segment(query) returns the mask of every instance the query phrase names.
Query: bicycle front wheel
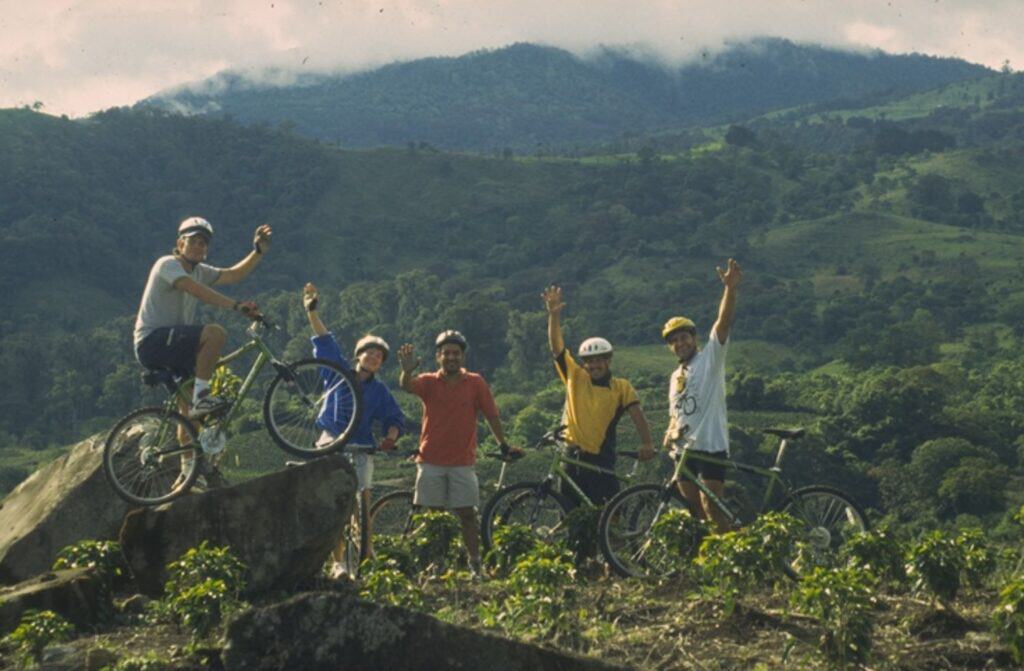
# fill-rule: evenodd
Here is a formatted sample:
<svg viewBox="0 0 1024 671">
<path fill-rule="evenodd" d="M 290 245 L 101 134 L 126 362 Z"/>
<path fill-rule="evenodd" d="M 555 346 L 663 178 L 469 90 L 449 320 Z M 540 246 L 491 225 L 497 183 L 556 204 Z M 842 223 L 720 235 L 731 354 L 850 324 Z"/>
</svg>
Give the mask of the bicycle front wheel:
<svg viewBox="0 0 1024 671">
<path fill-rule="evenodd" d="M 851 536 L 868 529 L 867 519 L 860 507 L 847 495 L 832 487 L 814 485 L 795 490 L 782 504 L 781 511 L 791 515 L 800 522 L 798 544 L 791 556 L 783 563 L 783 569 L 793 580 L 817 566 L 830 565 L 841 547 Z"/>
<path fill-rule="evenodd" d="M 513 484 L 500 490 L 486 503 L 481 516 L 481 542 L 484 556 L 491 549 L 495 531 L 502 526 L 519 524 L 532 529 L 540 540 L 550 543 L 566 536 L 566 529 L 562 523 L 571 506 L 561 494 L 552 490 L 543 482 Z"/>
<path fill-rule="evenodd" d="M 601 550 L 612 569 L 620 576 L 629 577 L 659 578 L 668 576 L 678 571 L 689 558 L 660 542 L 651 534 L 655 524 L 666 512 L 674 509 L 687 510 L 687 505 L 675 485 L 670 488 L 655 484 L 640 484 L 621 491 L 606 504 L 599 519 L 598 536 Z"/>
<path fill-rule="evenodd" d="M 370 530 L 369 513 L 362 503 L 362 495 L 358 492 L 353 512 L 343 534 L 344 543 L 343 554 L 343 565 L 346 575 L 354 577 L 358 576 L 360 564 L 369 556 L 369 534 Z"/>
<path fill-rule="evenodd" d="M 406 490 L 392 491 L 378 500 L 371 507 L 369 518 L 370 535 L 376 539 L 384 536 L 405 537 L 411 533 L 413 515 L 420 510 L 413 503 L 413 492 Z"/>
<path fill-rule="evenodd" d="M 263 405 L 264 420 L 269 433 L 276 443 L 287 452 L 305 458 L 320 456 L 338 451 L 351 437 L 358 427 L 362 411 L 361 390 L 353 374 L 334 362 L 322 359 L 305 359 L 284 365 L 268 386 Z"/>
<path fill-rule="evenodd" d="M 198 437 L 192 423 L 178 412 L 161 407 L 148 407 L 135 410 L 120 420 L 112 429 L 104 445 L 103 464 L 105 474 L 114 491 L 122 498 L 130 503 L 145 506 L 161 504 L 172 500 L 187 492 L 196 480 L 201 452 L 197 447 Z M 184 438 L 185 446 L 181 445 L 179 435 Z"/>
</svg>

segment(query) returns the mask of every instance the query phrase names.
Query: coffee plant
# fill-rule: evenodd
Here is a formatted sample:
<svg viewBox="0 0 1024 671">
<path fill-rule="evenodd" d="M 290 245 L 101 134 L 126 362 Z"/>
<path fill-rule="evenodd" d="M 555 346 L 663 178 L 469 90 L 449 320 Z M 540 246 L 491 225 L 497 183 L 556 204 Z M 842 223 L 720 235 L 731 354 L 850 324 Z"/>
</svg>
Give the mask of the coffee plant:
<svg viewBox="0 0 1024 671">
<path fill-rule="evenodd" d="M 24 668 L 41 663 L 43 651 L 48 645 L 68 640 L 75 628 L 59 615 L 46 609 L 42 611 L 30 610 L 24 613 L 18 626 L 3 639 L 4 646 L 12 650 L 19 664 Z"/>
<path fill-rule="evenodd" d="M 791 603 L 796 609 L 817 619 L 822 630 L 821 645 L 825 656 L 833 666 L 844 669 L 867 661 L 871 648 L 874 625 L 876 600 L 873 596 L 876 579 L 864 566 L 848 565 L 837 568 L 817 567 L 802 577 L 791 596 Z"/>
</svg>

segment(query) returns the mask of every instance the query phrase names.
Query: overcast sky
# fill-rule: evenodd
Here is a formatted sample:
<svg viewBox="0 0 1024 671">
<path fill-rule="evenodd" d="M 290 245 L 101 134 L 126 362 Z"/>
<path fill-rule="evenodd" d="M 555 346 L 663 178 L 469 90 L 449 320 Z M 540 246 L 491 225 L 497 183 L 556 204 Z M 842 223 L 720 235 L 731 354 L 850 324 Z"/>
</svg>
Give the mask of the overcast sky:
<svg viewBox="0 0 1024 671">
<path fill-rule="evenodd" d="M 525 41 L 555 45 L 582 54 L 598 45 L 646 47 L 672 61 L 682 61 L 725 42 L 765 35 L 836 46 L 959 57 L 998 69 L 1007 59 L 1015 69 L 1024 67 L 1024 8 L 1022 0 L 295 0 L 0 0 L 0 108 L 43 102 L 48 113 L 76 116 L 118 105 L 128 105 L 161 89 L 206 78 L 226 68 L 259 69 L 272 66 L 311 72 L 350 71 L 394 61 L 433 55 L 453 55 Z"/>
</svg>

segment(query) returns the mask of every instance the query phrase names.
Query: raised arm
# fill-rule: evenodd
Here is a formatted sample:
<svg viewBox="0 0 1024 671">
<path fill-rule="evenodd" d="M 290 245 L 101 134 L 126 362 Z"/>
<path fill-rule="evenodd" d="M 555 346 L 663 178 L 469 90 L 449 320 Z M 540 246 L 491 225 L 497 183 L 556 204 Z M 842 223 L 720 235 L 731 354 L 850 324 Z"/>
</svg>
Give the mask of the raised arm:
<svg viewBox="0 0 1024 671">
<path fill-rule="evenodd" d="M 560 322 L 560 314 L 565 305 L 562 296 L 562 288 L 552 285 L 543 291 L 541 295 L 548 313 L 548 335 L 549 347 L 553 356 L 557 357 L 565 348 Z"/>
<path fill-rule="evenodd" d="M 311 283 L 307 283 L 303 290 L 303 304 L 305 308 L 310 326 L 316 336 L 323 336 L 329 332 L 318 315 L 319 295 L 315 286 Z"/>
<path fill-rule="evenodd" d="M 398 357 L 401 368 L 399 383 L 402 389 L 410 393 L 415 393 L 413 387 L 413 371 L 417 368 L 420 363 L 412 344 L 406 343 L 401 346 L 398 351 Z"/>
<path fill-rule="evenodd" d="M 628 411 L 640 437 L 642 446 L 639 452 L 639 457 L 641 461 L 646 461 L 654 457 L 655 454 L 653 440 L 649 424 L 639 403 L 635 403 L 629 407 Z"/>
<path fill-rule="evenodd" d="M 222 270 L 216 284 L 231 284 L 239 282 L 246 278 L 255 268 L 270 245 L 272 234 L 272 228 L 265 224 L 258 227 L 254 233 L 253 250 L 240 261 L 233 266 Z"/>
<path fill-rule="evenodd" d="M 718 317 L 713 327 L 713 332 L 721 345 L 726 343 L 734 318 L 738 286 L 742 278 L 742 270 L 739 265 L 734 259 L 729 258 L 727 268 L 724 272 L 719 266 L 715 268 L 724 286 L 724 290 L 719 309 Z"/>
</svg>

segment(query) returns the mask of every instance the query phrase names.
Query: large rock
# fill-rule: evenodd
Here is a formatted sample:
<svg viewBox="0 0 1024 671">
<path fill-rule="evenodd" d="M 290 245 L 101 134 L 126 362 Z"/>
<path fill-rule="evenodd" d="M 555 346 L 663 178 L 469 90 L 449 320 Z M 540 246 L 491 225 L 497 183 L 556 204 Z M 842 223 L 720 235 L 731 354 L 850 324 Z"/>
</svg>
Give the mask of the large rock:
<svg viewBox="0 0 1024 671">
<path fill-rule="evenodd" d="M 120 535 L 122 549 L 139 589 L 150 596 L 159 596 L 167 579 L 166 565 L 205 540 L 214 546 L 229 546 L 234 554 L 249 567 L 248 593 L 253 594 L 273 590 L 293 588 L 316 575 L 339 538 L 355 502 L 356 476 L 349 462 L 341 456 L 332 456 L 287 469 L 233 486 L 189 495 L 159 507 L 132 511 L 125 519 Z"/>
<path fill-rule="evenodd" d="M 38 470 L 0 502 L 0 582 L 7 584 L 17 583 L 50 570 L 58 552 L 64 547 L 85 539 L 107 540 L 115 539 L 130 506 L 116 495 L 107 482 L 102 467 L 102 452 L 105 436 L 95 436 L 76 445 L 66 454 Z"/>
<path fill-rule="evenodd" d="M 17 627 L 26 610 L 49 610 L 57 613 L 81 629 L 93 625 L 112 614 L 113 608 L 109 591 L 91 568 L 75 568 L 46 573 L 13 586 L 0 588 L 0 635 L 10 632 Z"/>
<path fill-rule="evenodd" d="M 584 658 L 502 638 L 488 633 L 445 623 L 425 614 L 361 600 L 351 594 L 327 592 L 303 593 L 279 603 L 242 612 L 227 625 L 221 658 L 227 671 L 253 671 L 295 669 L 306 671 L 350 671 L 386 669 L 390 671 L 433 671 L 437 669 L 504 671 L 562 671 L 620 669 L 599 660 Z"/>
</svg>

